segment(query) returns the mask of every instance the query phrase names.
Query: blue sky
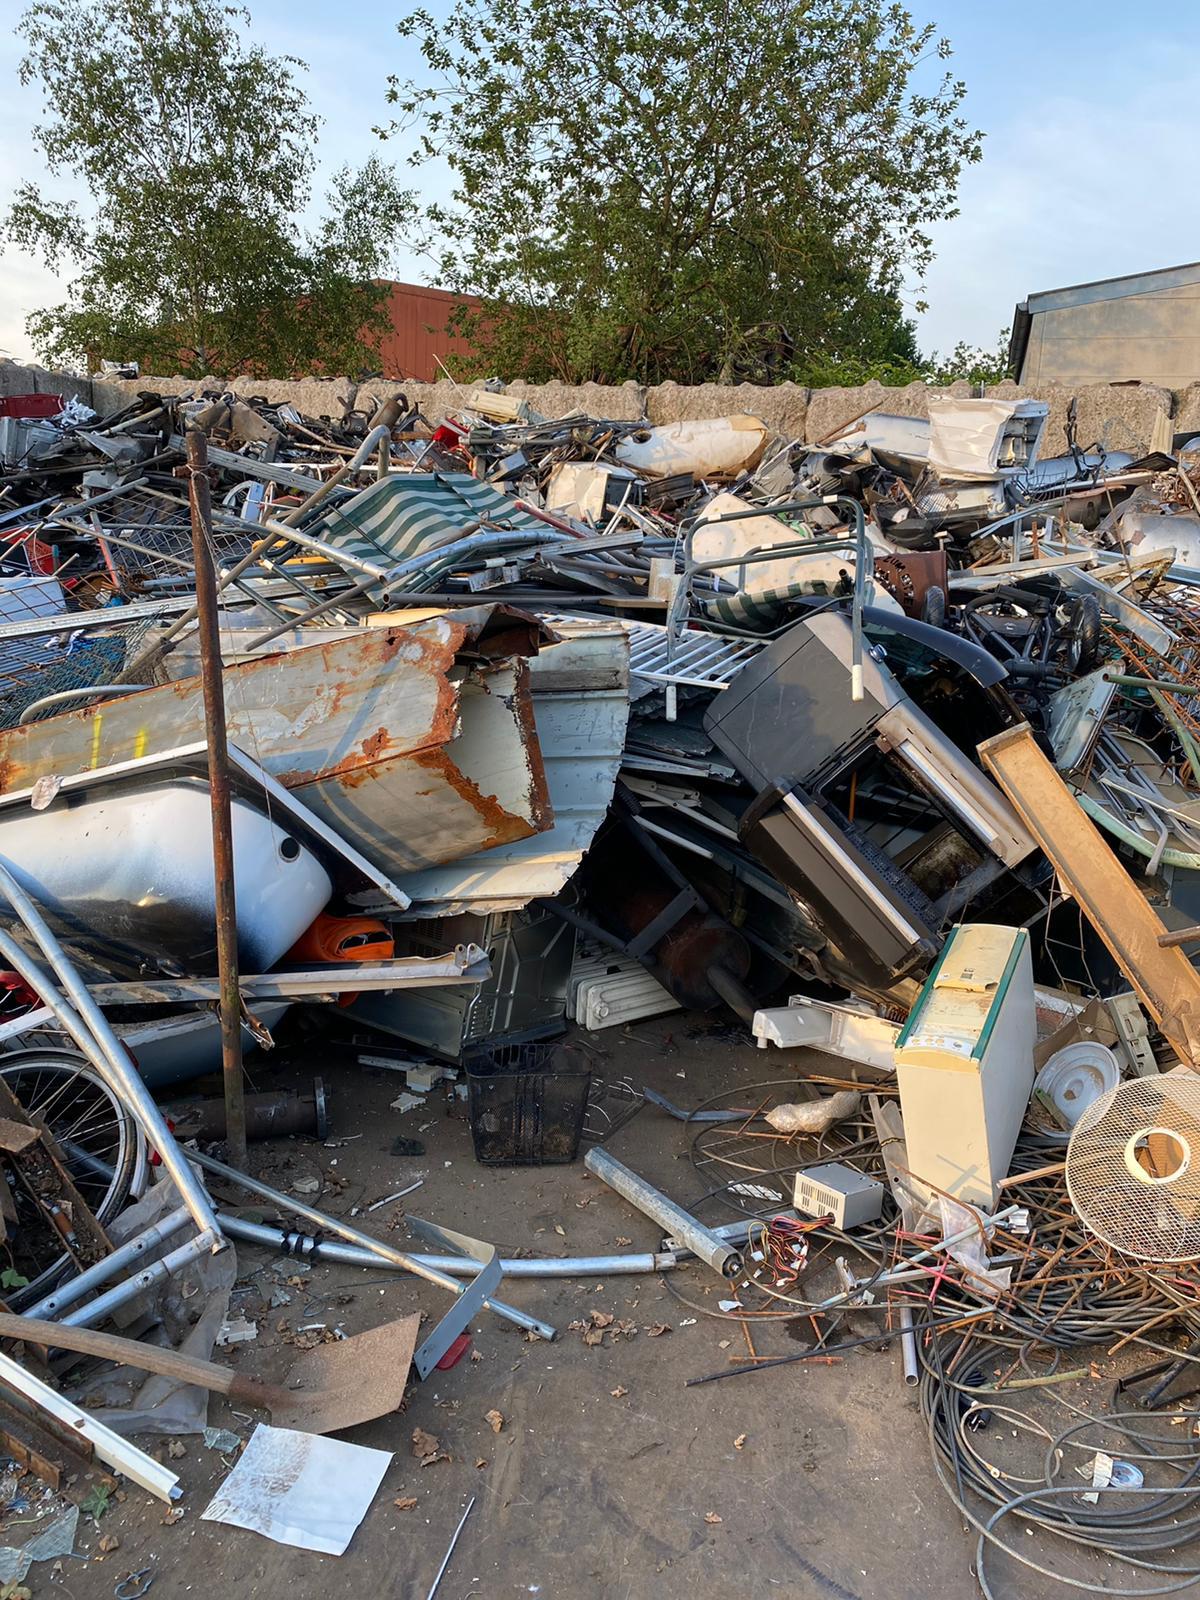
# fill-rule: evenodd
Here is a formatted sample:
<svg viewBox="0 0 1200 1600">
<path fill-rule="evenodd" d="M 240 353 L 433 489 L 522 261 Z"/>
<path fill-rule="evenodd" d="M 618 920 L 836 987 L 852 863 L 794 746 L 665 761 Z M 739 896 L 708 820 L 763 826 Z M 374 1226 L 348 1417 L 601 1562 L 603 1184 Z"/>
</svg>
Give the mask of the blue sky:
<svg viewBox="0 0 1200 1600">
<path fill-rule="evenodd" d="M 1200 228 L 1194 219 L 1196 186 L 1195 117 L 1200 101 L 1200 55 L 1186 48 L 1183 27 L 1173 30 L 1121 0 L 1054 0 L 1038 9 L 972 0 L 909 0 L 915 19 L 933 21 L 953 42 L 952 70 L 968 83 L 967 116 L 987 134 L 983 162 L 963 173 L 959 216 L 934 229 L 938 260 L 910 300 L 926 299 L 930 309 L 917 318 L 922 349 L 947 351 L 960 339 L 990 346 L 1011 319 L 1013 304 L 1031 291 L 1200 259 Z M 383 97 L 389 72 L 404 74 L 415 65 L 412 50 L 390 27 L 387 6 L 368 11 L 310 0 L 248 0 L 256 35 L 274 50 L 309 62 L 307 82 L 314 106 L 325 120 L 318 152 L 326 173 L 346 162 L 356 165 L 380 148 L 370 128 L 387 115 Z M 17 86 L 18 43 L 8 30 L 0 41 L 0 207 L 20 180 L 42 178 L 29 135 L 39 109 L 37 94 Z M 24 359 L 31 352 L 22 327 L 27 311 L 61 298 L 61 286 L 37 263 L 10 252 L 0 256 L 0 350 Z M 402 250 L 396 260 L 396 276 L 427 282 L 427 264 Z M 0 0 L 0 18 L 16 20 L 22 8 L 12 0 Z"/>
</svg>

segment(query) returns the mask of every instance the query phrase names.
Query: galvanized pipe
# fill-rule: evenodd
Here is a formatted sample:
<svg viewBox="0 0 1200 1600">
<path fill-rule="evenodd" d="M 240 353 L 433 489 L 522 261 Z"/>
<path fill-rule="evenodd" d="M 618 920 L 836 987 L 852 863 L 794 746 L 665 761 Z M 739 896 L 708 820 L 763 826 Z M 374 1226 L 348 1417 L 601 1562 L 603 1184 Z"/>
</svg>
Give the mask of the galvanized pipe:
<svg viewBox="0 0 1200 1600">
<path fill-rule="evenodd" d="M 668 1270 L 680 1263 L 674 1252 L 567 1258 L 503 1259 L 500 1264 L 506 1277 L 533 1279 L 572 1277 L 586 1278 L 625 1275 L 646 1275 Z M 249 1221 L 223 1212 L 218 1214 L 223 1232 L 232 1238 L 278 1250 L 296 1258 L 322 1260 L 371 1269 L 390 1264 L 357 1247 Z M 417 1254 L 412 1258 L 434 1269 L 458 1277 L 474 1277 L 483 1264 L 462 1256 Z"/>
<path fill-rule="evenodd" d="M 35 904 L 11 872 L 6 862 L 0 857 L 0 895 L 7 899 L 43 952 L 68 997 L 67 1001 L 10 935 L 0 929 L 0 953 L 46 1004 L 50 1005 L 68 1032 L 140 1123 L 149 1142 L 158 1153 L 199 1231 L 220 1235 L 211 1201 L 184 1157 L 163 1116 L 138 1073 L 125 1046 L 119 1040 Z"/>
<path fill-rule="evenodd" d="M 652 1220 L 725 1279 L 734 1280 L 743 1270 L 742 1256 L 730 1244 L 600 1147 L 594 1145 L 585 1158 L 585 1167 Z"/>
<path fill-rule="evenodd" d="M 161 1220 L 121 1246 L 93 1266 L 49 1294 L 25 1311 L 22 1315 L 49 1320 L 59 1320 L 63 1311 L 83 1298 L 94 1289 L 178 1233 L 191 1220 L 186 1207 L 180 1206 Z"/>
<path fill-rule="evenodd" d="M 58 1320 L 66 1326 L 87 1327 L 105 1321 L 111 1313 L 147 1289 L 180 1271 L 213 1250 L 222 1241 L 217 1233 L 204 1229 L 184 1244 L 142 1270 Z"/>
<path fill-rule="evenodd" d="M 419 1257 L 400 1251 L 345 1222 L 309 1206 L 294 1196 L 286 1194 L 197 1150 L 190 1155 L 203 1169 L 229 1180 L 245 1190 L 313 1223 L 319 1228 L 338 1234 L 376 1259 L 413 1273 L 457 1295 L 463 1292 L 458 1282 L 446 1272 L 427 1266 Z M 527 1331 L 537 1332 L 540 1337 L 551 1340 L 557 1335 L 554 1328 L 498 1300 L 488 1299 L 482 1303 L 496 1314 Z"/>
<path fill-rule="evenodd" d="M 913 1325 L 912 1310 L 908 1305 L 899 1308 L 899 1323 L 901 1330 L 900 1342 L 903 1366 L 903 1378 L 907 1386 L 916 1386 L 920 1380 L 917 1343 Z"/>
</svg>

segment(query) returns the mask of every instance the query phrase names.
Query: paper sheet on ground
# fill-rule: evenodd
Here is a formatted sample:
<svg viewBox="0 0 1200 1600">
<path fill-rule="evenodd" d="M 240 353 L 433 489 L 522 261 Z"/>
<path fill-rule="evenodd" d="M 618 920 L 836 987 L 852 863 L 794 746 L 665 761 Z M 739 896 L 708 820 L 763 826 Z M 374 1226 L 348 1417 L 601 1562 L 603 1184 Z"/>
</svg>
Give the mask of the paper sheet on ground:
<svg viewBox="0 0 1200 1600">
<path fill-rule="evenodd" d="M 342 1555 L 370 1505 L 392 1458 L 390 1453 L 307 1433 L 259 1425 L 236 1465 L 203 1514 L 201 1518 L 254 1530 L 277 1542 L 332 1555 Z"/>
</svg>

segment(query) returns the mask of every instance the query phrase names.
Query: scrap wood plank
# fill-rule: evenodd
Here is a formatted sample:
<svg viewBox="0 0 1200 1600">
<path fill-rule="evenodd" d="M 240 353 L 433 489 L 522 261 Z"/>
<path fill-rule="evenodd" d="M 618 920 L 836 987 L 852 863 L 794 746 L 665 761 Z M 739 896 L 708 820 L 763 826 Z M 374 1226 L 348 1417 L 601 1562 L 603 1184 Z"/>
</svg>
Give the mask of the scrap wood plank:
<svg viewBox="0 0 1200 1600">
<path fill-rule="evenodd" d="M 1022 724 L 987 739 L 977 747 L 983 763 L 1003 789 L 1137 993 L 1142 1002 L 1182 1061 L 1194 1067 L 1200 1058 L 1200 976 L 1178 947 L 1162 947 L 1158 941 L 1167 929 L 1104 838 L 1035 741 L 1029 724 Z"/>
<path fill-rule="evenodd" d="M 22 1413 L 6 1399 L 0 1397 L 0 1447 L 26 1470 L 33 1473 L 57 1493 L 63 1489 L 66 1475 L 86 1473 L 94 1458 L 91 1448 L 82 1437 L 68 1444 L 32 1418 Z"/>
</svg>

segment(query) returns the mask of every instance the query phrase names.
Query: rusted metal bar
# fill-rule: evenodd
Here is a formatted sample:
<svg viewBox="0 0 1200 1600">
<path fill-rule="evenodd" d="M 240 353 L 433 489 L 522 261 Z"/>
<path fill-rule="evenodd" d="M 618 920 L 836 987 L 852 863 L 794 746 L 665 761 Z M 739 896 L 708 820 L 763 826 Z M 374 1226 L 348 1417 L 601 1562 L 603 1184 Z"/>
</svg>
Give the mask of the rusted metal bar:
<svg viewBox="0 0 1200 1600">
<path fill-rule="evenodd" d="M 212 543 L 212 524 L 206 436 L 198 430 L 189 431 L 186 438 L 191 526 L 197 602 L 197 629 L 200 652 L 212 819 L 218 973 L 220 981 L 219 1019 L 221 1032 L 227 1148 L 231 1164 L 245 1172 L 248 1160 L 241 1050 L 241 1005 L 238 984 L 237 922 L 230 783 L 222 673 L 220 624 Z"/>
</svg>

